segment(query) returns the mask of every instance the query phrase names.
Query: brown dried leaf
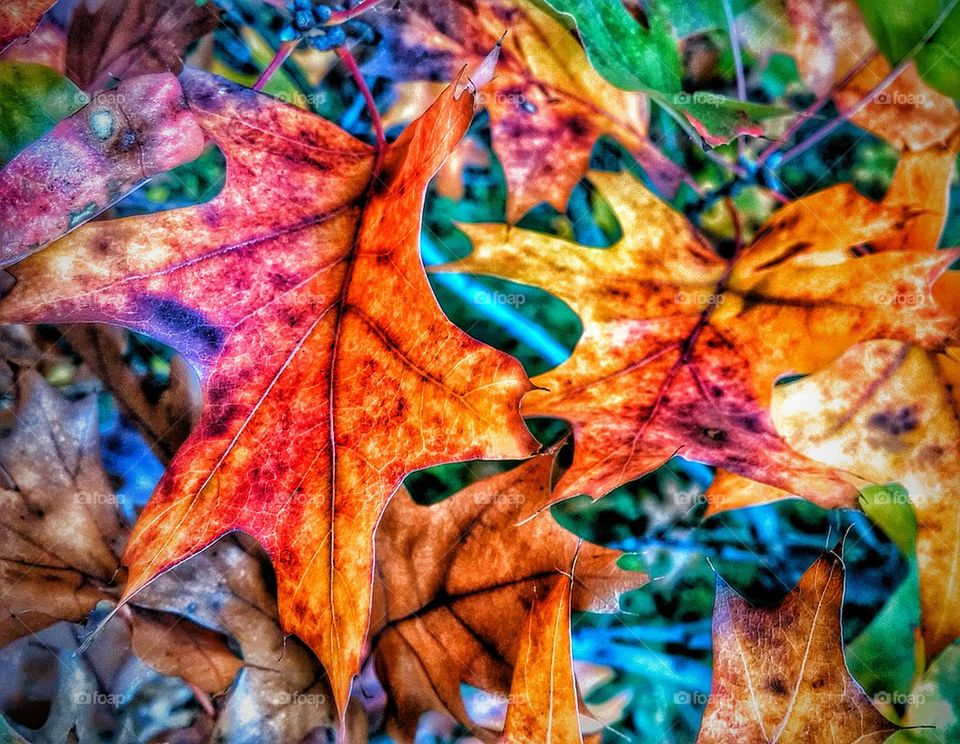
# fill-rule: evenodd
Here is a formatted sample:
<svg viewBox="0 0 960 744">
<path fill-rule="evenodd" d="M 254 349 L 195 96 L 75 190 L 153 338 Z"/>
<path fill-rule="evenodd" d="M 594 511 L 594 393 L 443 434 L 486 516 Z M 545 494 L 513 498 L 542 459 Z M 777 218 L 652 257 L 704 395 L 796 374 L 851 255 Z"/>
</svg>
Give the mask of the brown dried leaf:
<svg viewBox="0 0 960 744">
<path fill-rule="evenodd" d="M 202 404 L 198 378 L 187 362 L 177 354 L 171 362 L 169 384 L 158 396 L 155 391 L 147 387 L 145 378 L 134 371 L 126 361 L 130 335 L 121 328 L 99 324 L 76 324 L 62 327 L 65 338 L 87 366 L 103 383 L 124 412 L 136 425 L 153 451 L 162 462 L 168 463 L 189 434 L 199 417 Z"/>
<path fill-rule="evenodd" d="M 228 536 L 198 555 L 161 576 L 136 595 L 134 609 L 144 606 L 190 619 L 200 625 L 235 638 L 243 654 L 243 668 L 221 706 L 214 733 L 221 740 L 249 742 L 299 742 L 314 730 L 337 729 L 337 712 L 327 679 L 316 657 L 297 639 L 284 633 L 279 624 L 275 592 L 270 589 L 269 565 L 251 542 L 247 548 Z M 348 744 L 366 742 L 366 721 L 355 701 L 347 711 Z"/>
<path fill-rule="evenodd" d="M 480 729 L 468 718 L 459 688 L 463 682 L 495 695 L 506 697 L 529 609 L 535 597 L 546 595 L 570 565 L 579 545 L 576 537 L 559 526 L 548 511 L 517 524 L 532 504 L 541 504 L 550 492 L 554 453 L 535 457 L 513 469 L 478 482 L 437 505 L 419 507 L 405 492 L 398 495 L 385 514 L 377 535 L 378 568 L 372 641 L 378 672 L 390 699 L 387 712 L 389 732 L 403 742 L 411 740 L 421 714 L 429 710 L 444 711 L 489 741 L 493 732 Z M 580 550 L 572 596 L 573 610 L 616 613 L 620 594 L 645 583 L 646 576 L 617 568 L 620 552 L 585 544 Z"/>
<path fill-rule="evenodd" d="M 714 611 L 714 674 L 711 694 L 702 722 L 697 744 L 737 742 L 741 744 L 768 744 L 772 742 L 815 744 L 881 744 L 897 727 L 882 716 L 848 672 L 844 660 L 840 619 L 844 585 L 842 564 L 837 556 L 828 555 L 815 562 L 788 596 L 775 607 L 753 607 L 721 581 Z"/>
<path fill-rule="evenodd" d="M 107 88 L 111 82 L 149 73 L 168 72 L 179 74 L 183 66 L 183 56 L 189 43 L 215 28 L 218 23 L 218 15 L 214 2 L 198 2 L 194 0 L 167 0 L 163 2 L 148 0 L 106 0 L 91 10 L 88 0 L 76 5 L 68 31 L 66 67 L 72 80 L 82 89 L 93 92 Z"/>
<path fill-rule="evenodd" d="M 186 620 L 181 616 L 140 607 L 133 607 L 130 614 L 132 651 L 161 674 L 182 677 L 193 686 L 212 694 L 222 694 L 232 682 L 243 665 L 243 661 L 231 652 L 222 634 Z"/>
<path fill-rule="evenodd" d="M 96 399 L 92 396 L 71 403 L 56 393 L 37 373 L 28 371 L 17 377 L 17 423 L 8 437 L 0 441 L 0 634 L 0 645 L 61 620 L 82 621 L 99 601 L 116 597 L 115 579 L 120 566 L 118 556 L 126 534 L 117 512 L 116 499 L 99 461 Z"/>
</svg>

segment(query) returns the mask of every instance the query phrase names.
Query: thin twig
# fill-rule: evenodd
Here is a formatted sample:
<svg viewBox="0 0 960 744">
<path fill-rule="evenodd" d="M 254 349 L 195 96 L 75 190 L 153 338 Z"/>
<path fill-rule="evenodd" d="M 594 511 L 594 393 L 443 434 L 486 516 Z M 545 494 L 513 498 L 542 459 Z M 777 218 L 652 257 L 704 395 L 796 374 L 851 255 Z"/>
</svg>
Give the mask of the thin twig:
<svg viewBox="0 0 960 744">
<path fill-rule="evenodd" d="M 369 88 L 350 49 L 345 46 L 337 46 L 335 52 L 350 72 L 364 99 L 376 137 L 376 156 L 373 169 L 373 176 L 371 183 L 375 181 L 380 172 L 386 149 L 386 142 L 383 124 L 372 93 Z"/>
<path fill-rule="evenodd" d="M 841 90 L 850 82 L 880 53 L 875 47 L 869 54 L 864 57 L 823 95 L 818 97 L 812 105 L 799 114 L 789 127 L 773 142 L 763 151 L 757 160 L 757 166 L 762 167 L 797 131 L 805 123 L 816 115 L 819 111 L 833 96 L 837 91 Z"/>
<path fill-rule="evenodd" d="M 914 58 L 940 28 L 957 5 L 960 0 L 950 0 L 923 38 L 914 45 L 909 52 L 891 71 L 884 79 L 853 106 L 809 137 L 784 153 L 777 166 L 781 166 L 805 152 L 823 139 L 865 108 L 912 63 Z"/>
<path fill-rule="evenodd" d="M 272 76 L 287 59 L 294 50 L 299 42 L 299 38 L 293 40 L 282 42 L 279 49 L 270 63 L 253 86 L 253 90 L 259 91 L 263 89 L 269 81 Z"/>
<path fill-rule="evenodd" d="M 730 0 L 722 0 L 723 9 L 726 17 L 736 80 L 737 96 L 739 100 L 745 102 L 747 98 L 746 84 L 742 54 L 732 6 Z M 742 157 L 744 146 L 743 140 L 738 137 L 736 141 L 736 147 L 738 158 Z"/>
<path fill-rule="evenodd" d="M 746 85 L 743 61 L 738 32 L 736 28 L 735 19 L 731 4 L 731 0 L 722 0 L 723 7 L 727 22 L 732 54 L 734 63 L 737 89 L 737 96 L 740 101 L 746 101 L 747 97 Z"/>
</svg>

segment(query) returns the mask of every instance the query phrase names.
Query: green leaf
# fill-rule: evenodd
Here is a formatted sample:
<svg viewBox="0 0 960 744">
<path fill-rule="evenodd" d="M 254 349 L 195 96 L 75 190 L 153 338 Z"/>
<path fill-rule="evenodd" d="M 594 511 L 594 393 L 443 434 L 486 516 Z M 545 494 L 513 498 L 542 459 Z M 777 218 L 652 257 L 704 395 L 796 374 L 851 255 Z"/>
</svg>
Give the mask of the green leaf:
<svg viewBox="0 0 960 744">
<path fill-rule="evenodd" d="M 960 740 L 960 644 L 955 643 L 940 654 L 904 701 L 908 706 L 902 723 L 909 726 L 923 726 L 931 728 L 900 731 L 888 740 L 888 744 L 952 744 Z"/>
<path fill-rule="evenodd" d="M 35 64 L 7 61 L 0 61 L 0 165 L 4 164 L 25 147 L 49 131 L 62 119 L 78 110 L 87 102 L 86 96 L 71 82 L 50 68 Z"/>
<path fill-rule="evenodd" d="M 878 525 L 897 546 L 905 556 L 911 559 L 915 555 L 917 524 L 915 514 L 911 505 L 907 490 L 899 484 L 892 484 L 866 486 L 860 493 L 860 503 L 864 511 L 873 522 Z"/>
<path fill-rule="evenodd" d="M 867 26 L 879 49 L 893 66 L 913 56 L 920 76 L 932 87 L 953 98 L 960 98 L 960 51 L 954 45 L 960 31 L 960 4 L 953 0 L 916 0 L 906 4 L 899 0 L 857 0 Z M 949 12 L 937 28 L 937 22 L 948 8 Z"/>
<path fill-rule="evenodd" d="M 668 97 L 656 92 L 649 92 L 651 99 L 681 114 L 709 144 L 714 146 L 727 143 L 740 134 L 762 135 L 763 129 L 755 122 L 790 114 L 789 110 L 774 105 L 746 102 L 708 92 L 678 93 Z"/>
<path fill-rule="evenodd" d="M 626 9 L 621 0 L 546 0 L 555 10 L 572 18 L 578 29 L 590 61 L 600 74 L 617 87 L 644 92 L 674 115 L 688 131 L 693 127 L 712 146 L 732 141 L 740 133 L 760 134 L 761 130 L 754 124 L 758 120 L 789 114 L 788 110 L 774 106 L 744 102 L 711 93 L 684 93 L 681 88 L 682 66 L 677 43 L 667 17 L 658 3 L 648 5 L 648 29 L 641 26 Z"/>
<path fill-rule="evenodd" d="M 916 671 L 916 653 L 914 632 L 920 621 L 919 584 L 915 561 L 911 557 L 910 573 L 897 588 L 882 609 L 867 626 L 846 648 L 846 659 L 850 671 L 867 693 L 879 701 L 909 693 Z"/>
<path fill-rule="evenodd" d="M 684 38 L 694 34 L 714 29 L 727 27 L 727 21 L 722 0 L 659 0 L 658 5 L 678 36 Z M 758 0 L 731 0 L 732 12 L 736 15 L 754 5 Z"/>
<path fill-rule="evenodd" d="M 649 29 L 643 28 L 626 9 L 621 0 L 547 0 L 548 4 L 560 13 L 570 16 L 576 23 L 591 63 L 605 78 L 618 87 L 629 90 L 642 90 L 651 89 L 667 93 L 680 92 L 682 69 L 677 43 L 664 16 L 655 10 L 648 17 Z"/>
</svg>

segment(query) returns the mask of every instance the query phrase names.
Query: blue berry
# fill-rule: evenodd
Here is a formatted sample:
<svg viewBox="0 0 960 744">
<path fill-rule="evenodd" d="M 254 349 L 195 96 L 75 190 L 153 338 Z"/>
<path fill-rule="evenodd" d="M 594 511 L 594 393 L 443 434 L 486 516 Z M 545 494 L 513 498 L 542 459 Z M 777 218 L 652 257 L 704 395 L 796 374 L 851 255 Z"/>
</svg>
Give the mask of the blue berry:
<svg viewBox="0 0 960 744">
<path fill-rule="evenodd" d="M 310 30 L 314 25 L 314 18 L 312 12 L 305 10 L 298 10 L 294 15 L 292 25 L 297 31 L 304 32 Z"/>
<path fill-rule="evenodd" d="M 339 26 L 322 29 L 321 33 L 310 36 L 310 43 L 316 50 L 325 51 L 344 44 L 346 40 L 346 35 L 344 30 Z"/>
<path fill-rule="evenodd" d="M 330 7 L 326 5 L 318 5 L 313 8 L 312 12 L 315 19 L 315 23 L 318 25 L 324 25 L 329 19 L 332 12 Z"/>
</svg>

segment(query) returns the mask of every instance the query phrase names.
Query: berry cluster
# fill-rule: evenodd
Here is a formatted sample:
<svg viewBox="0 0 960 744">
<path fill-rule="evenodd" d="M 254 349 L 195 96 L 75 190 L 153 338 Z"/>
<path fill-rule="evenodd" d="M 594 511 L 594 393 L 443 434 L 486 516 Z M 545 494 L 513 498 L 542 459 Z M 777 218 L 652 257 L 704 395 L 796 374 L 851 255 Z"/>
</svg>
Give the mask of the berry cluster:
<svg viewBox="0 0 960 744">
<path fill-rule="evenodd" d="M 303 37 L 308 44 L 321 51 L 329 50 L 346 42 L 346 33 L 342 25 L 330 26 L 325 25 L 330 19 L 332 11 L 328 5 L 316 4 L 310 0 L 294 0 L 288 6 L 292 19 L 291 24 L 281 32 L 281 37 L 284 41 Z"/>
</svg>

